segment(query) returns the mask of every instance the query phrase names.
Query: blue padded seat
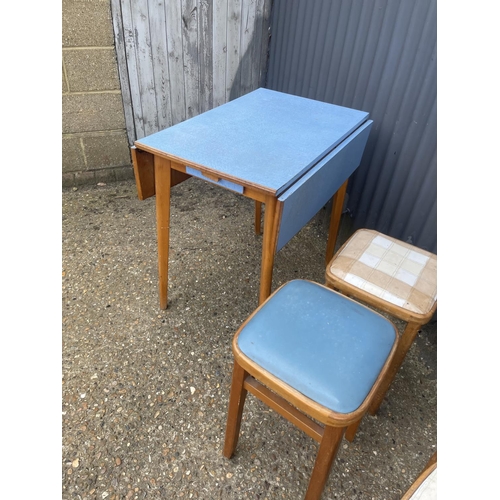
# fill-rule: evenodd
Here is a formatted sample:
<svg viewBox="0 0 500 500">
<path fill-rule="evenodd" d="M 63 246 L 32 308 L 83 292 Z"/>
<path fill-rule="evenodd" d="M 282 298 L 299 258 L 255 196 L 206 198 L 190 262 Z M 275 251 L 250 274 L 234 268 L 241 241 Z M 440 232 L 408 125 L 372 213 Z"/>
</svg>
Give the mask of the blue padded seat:
<svg viewBox="0 0 500 500">
<path fill-rule="evenodd" d="M 303 280 L 295 280 L 287 283 L 254 313 L 240 331 L 237 341 L 239 347 L 245 355 L 270 373 L 312 400 L 338 413 L 350 413 L 361 405 L 372 388 L 384 365 L 396 339 L 396 330 L 392 323 L 368 308 L 319 284 Z"/>
</svg>

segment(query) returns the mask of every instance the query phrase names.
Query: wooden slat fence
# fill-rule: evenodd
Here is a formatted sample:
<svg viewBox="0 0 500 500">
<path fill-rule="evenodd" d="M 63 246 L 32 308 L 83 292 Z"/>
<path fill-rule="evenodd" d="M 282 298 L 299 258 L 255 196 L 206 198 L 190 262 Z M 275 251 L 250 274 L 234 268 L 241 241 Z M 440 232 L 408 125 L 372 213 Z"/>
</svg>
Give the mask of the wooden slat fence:
<svg viewBox="0 0 500 500">
<path fill-rule="evenodd" d="M 270 33 L 271 0 L 111 0 L 115 41 L 129 143 L 227 102 L 264 85 L 265 81 Z"/>
</svg>

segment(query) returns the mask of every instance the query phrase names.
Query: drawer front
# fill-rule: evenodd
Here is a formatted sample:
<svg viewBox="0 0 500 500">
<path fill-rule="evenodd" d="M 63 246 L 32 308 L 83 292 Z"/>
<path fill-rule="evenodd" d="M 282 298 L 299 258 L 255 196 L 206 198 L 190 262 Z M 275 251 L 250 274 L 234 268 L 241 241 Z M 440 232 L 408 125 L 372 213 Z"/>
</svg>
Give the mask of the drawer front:
<svg viewBox="0 0 500 500">
<path fill-rule="evenodd" d="M 186 173 L 212 183 L 231 190 L 241 194 L 243 194 L 244 187 L 235 183 L 228 181 L 224 179 L 218 179 L 216 180 L 206 176 L 200 171 L 191 167 L 186 166 Z"/>
</svg>

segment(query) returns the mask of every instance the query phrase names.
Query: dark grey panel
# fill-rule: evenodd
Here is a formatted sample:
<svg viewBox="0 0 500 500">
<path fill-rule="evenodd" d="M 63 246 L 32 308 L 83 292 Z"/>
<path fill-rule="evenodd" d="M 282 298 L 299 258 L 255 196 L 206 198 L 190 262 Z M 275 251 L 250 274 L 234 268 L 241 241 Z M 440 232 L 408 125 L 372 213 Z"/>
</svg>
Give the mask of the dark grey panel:
<svg viewBox="0 0 500 500">
<path fill-rule="evenodd" d="M 367 227 L 379 230 L 433 252 L 437 252 L 437 221 L 436 217 L 437 193 L 436 168 L 437 164 L 436 73 L 437 11 L 436 0 L 274 0 L 272 22 L 269 66 L 266 86 L 272 89 L 370 112 L 374 125 L 360 166 L 352 178 L 348 189 L 349 197 L 348 207 L 354 218 L 354 227 Z"/>
</svg>

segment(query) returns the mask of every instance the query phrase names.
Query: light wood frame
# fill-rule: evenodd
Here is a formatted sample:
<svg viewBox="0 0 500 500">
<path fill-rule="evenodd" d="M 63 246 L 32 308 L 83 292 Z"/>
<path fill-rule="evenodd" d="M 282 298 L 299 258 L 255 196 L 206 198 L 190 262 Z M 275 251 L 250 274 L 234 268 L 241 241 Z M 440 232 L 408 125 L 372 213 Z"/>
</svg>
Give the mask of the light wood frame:
<svg viewBox="0 0 500 500">
<path fill-rule="evenodd" d="M 437 450 L 431 457 L 421 473 L 410 487 L 403 496 L 400 500 L 410 500 L 418 489 L 424 482 L 437 468 Z"/>
<path fill-rule="evenodd" d="M 168 301 L 168 268 L 170 229 L 170 210 L 171 188 L 177 184 L 191 177 L 186 171 L 186 167 L 191 167 L 197 169 L 208 179 L 214 180 L 213 173 L 201 165 L 187 163 L 167 154 L 156 150 L 146 151 L 133 146 L 131 150 L 135 178 L 139 199 L 143 200 L 156 195 L 156 215 L 158 250 L 158 264 L 160 309 L 167 309 Z M 255 200 L 255 230 L 258 235 L 261 231 L 261 204 L 265 203 L 259 298 L 259 304 L 263 303 L 271 294 L 272 276 L 283 203 L 279 201 L 275 193 L 263 189 L 250 184 L 243 184 L 243 196 Z M 327 243 L 327 256 L 331 248 L 335 248 L 342 211 L 335 208 L 342 207 L 345 194 L 346 181 L 334 196 L 334 203 L 332 209 L 330 230 Z M 227 177 L 228 181 L 237 182 L 241 184 L 241 180 Z"/>
<path fill-rule="evenodd" d="M 340 254 L 349 242 L 352 236 L 342 245 L 333 258 L 328 263 L 326 267 L 325 280 L 325 284 L 330 288 L 338 291 L 376 309 L 383 311 L 407 323 L 406 327 L 400 335 L 400 340 L 398 344 L 398 348 L 387 374 L 381 385 L 379 390 L 372 403 L 369 410 L 370 414 L 375 415 L 383 401 L 388 390 L 393 381 L 420 329 L 431 320 L 437 308 L 437 300 L 431 309 L 425 314 L 421 314 L 408 310 L 386 301 L 347 282 L 329 272 L 332 263 L 336 256 Z"/>
<path fill-rule="evenodd" d="M 223 455 L 230 459 L 236 448 L 239 436 L 242 415 L 247 392 L 251 393 L 314 439 L 320 444 L 319 449 L 306 494 L 305 500 L 318 500 L 325 486 L 331 466 L 334 460 L 343 437 L 352 440 L 360 422 L 378 391 L 397 349 L 398 338 L 396 338 L 388 357 L 373 386 L 363 402 L 355 411 L 348 413 L 338 413 L 307 397 L 263 368 L 245 355 L 238 346 L 237 340 L 240 333 L 253 316 L 265 305 L 261 304 L 240 327 L 233 338 L 232 347 L 234 358 L 234 364 Z M 273 293 L 277 293 L 285 284 Z"/>
</svg>

